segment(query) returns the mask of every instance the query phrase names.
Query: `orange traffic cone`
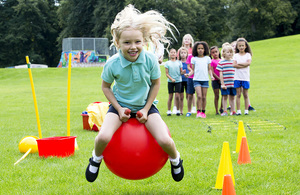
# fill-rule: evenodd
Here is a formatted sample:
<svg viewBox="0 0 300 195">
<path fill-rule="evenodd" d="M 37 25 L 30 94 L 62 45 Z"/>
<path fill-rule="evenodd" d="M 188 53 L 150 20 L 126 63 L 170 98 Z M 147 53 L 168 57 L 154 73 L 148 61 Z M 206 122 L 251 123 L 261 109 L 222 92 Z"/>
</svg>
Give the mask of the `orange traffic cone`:
<svg viewBox="0 0 300 195">
<path fill-rule="evenodd" d="M 247 164 L 247 163 L 251 164 L 250 154 L 249 151 L 247 143 L 247 139 L 246 137 L 242 137 L 241 145 L 239 154 L 238 159 L 238 164 Z"/>
<path fill-rule="evenodd" d="M 232 179 L 230 174 L 226 174 L 228 175 L 224 175 L 224 183 L 223 181 L 224 185 L 223 183 L 222 195 L 236 195 L 236 194 L 233 183 Z"/>
</svg>

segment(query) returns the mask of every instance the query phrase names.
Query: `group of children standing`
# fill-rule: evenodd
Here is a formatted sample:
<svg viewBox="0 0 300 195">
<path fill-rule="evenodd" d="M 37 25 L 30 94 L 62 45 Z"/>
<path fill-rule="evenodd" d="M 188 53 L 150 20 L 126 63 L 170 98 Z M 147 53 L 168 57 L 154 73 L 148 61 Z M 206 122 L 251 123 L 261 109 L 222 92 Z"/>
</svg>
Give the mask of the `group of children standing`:
<svg viewBox="0 0 300 195">
<path fill-rule="evenodd" d="M 189 118 L 192 114 L 192 103 L 196 100 L 197 111 L 196 118 L 206 118 L 206 101 L 207 91 L 209 87 L 209 76 L 211 79 L 211 83 L 214 93 L 214 100 L 215 110 L 217 115 L 225 116 L 229 115 L 228 110 L 230 111 L 230 115 L 242 115 L 240 104 L 241 93 L 243 94 L 245 105 L 244 115 L 248 115 L 250 110 L 255 110 L 251 107 L 248 94 L 248 90 L 250 87 L 250 67 L 252 56 L 252 52 L 249 44 L 244 38 L 240 38 L 230 44 L 225 42 L 222 46 L 221 55 L 218 46 L 209 47 L 205 41 L 199 41 L 194 43 L 192 36 L 190 34 L 186 34 L 183 38 L 182 47 L 178 49 L 177 56 L 175 49 L 171 49 L 169 53 L 169 60 L 165 64 L 166 75 L 168 78 L 168 91 L 169 95 L 168 102 L 168 108 L 167 115 L 171 116 L 172 114 L 183 115 L 184 95 L 184 91 L 186 92 L 187 106 L 188 111 L 186 115 Z M 218 108 L 219 96 L 219 90 L 222 96 L 220 109 Z M 173 94 L 175 94 L 173 113 L 171 107 L 173 98 Z M 229 100 L 229 106 L 227 109 L 227 100 Z"/>
</svg>

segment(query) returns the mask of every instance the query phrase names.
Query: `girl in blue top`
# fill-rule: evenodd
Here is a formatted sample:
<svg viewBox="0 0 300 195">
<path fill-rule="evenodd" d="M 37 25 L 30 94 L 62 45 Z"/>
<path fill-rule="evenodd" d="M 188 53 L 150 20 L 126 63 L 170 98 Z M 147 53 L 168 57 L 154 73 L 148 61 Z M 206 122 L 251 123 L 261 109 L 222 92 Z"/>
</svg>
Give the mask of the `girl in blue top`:
<svg viewBox="0 0 300 195">
<path fill-rule="evenodd" d="M 110 58 L 105 65 L 102 74 L 102 90 L 111 105 L 102 124 L 101 130 L 95 139 L 95 147 L 89 160 L 89 164 L 86 170 L 86 178 L 89 182 L 93 182 L 97 178 L 101 162 L 103 157 L 102 154 L 105 148 L 118 128 L 132 116 L 125 113 L 125 109 L 130 109 L 134 113 L 141 112 L 142 116 L 136 116 L 137 120 L 145 125 L 149 131 L 169 157 L 171 164 L 171 171 L 174 181 L 180 181 L 184 177 L 184 171 L 180 155 L 176 148 L 173 140 L 168 134 L 167 128 L 156 107 L 152 104 L 159 91 L 160 83 L 160 70 L 157 59 L 154 54 L 144 51 L 143 47 L 144 41 L 149 41 L 156 42 L 152 38 L 157 34 L 160 42 L 169 42 L 165 36 L 167 29 L 172 33 L 170 29 L 171 24 L 159 13 L 155 11 L 149 11 L 145 13 L 141 13 L 131 5 L 128 5 L 117 15 L 111 27 L 111 32 L 113 39 L 114 45 L 119 49 L 119 53 Z M 151 163 L 151 156 L 149 156 L 149 163 Z M 115 82 L 112 90 L 111 87 L 113 82 Z"/>
<path fill-rule="evenodd" d="M 179 102 L 180 104 L 179 100 L 180 96 L 179 95 L 181 88 L 181 83 L 182 79 L 181 74 L 183 74 L 186 72 L 183 72 L 182 67 L 182 63 L 178 60 L 176 58 L 176 50 L 172 48 L 169 52 L 169 56 L 170 60 L 166 62 L 165 67 L 166 75 L 168 79 L 168 90 L 169 96 L 167 105 L 168 107 L 167 116 L 171 116 L 172 112 L 171 113 L 171 108 L 173 97 L 174 92 L 175 94 L 174 106 L 176 106 L 177 110 L 176 115 L 180 117 Z"/>
<path fill-rule="evenodd" d="M 192 71 L 187 75 L 189 76 L 193 74 L 194 74 L 194 78 L 193 79 L 194 83 L 194 87 L 197 94 L 197 113 L 196 117 L 199 118 L 206 118 L 205 110 L 206 106 L 206 100 L 207 90 L 209 86 L 209 74 L 212 80 L 214 79 L 214 78 L 212 74 L 211 65 L 211 58 L 207 55 L 209 55 L 209 48 L 207 43 L 203 41 L 200 42 L 196 42 L 193 48 L 193 54 L 191 55 L 195 56 L 191 59 L 192 69 Z"/>
</svg>

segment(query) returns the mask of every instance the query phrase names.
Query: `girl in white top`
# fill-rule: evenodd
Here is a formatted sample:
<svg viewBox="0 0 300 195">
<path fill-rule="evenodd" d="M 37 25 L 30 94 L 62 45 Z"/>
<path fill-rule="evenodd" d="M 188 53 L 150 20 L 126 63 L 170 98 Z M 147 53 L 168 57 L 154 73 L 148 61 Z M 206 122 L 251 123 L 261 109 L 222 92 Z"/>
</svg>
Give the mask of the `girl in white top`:
<svg viewBox="0 0 300 195">
<path fill-rule="evenodd" d="M 248 116 L 248 109 L 249 103 L 248 90 L 250 87 L 250 66 L 252 59 L 252 52 L 250 47 L 247 41 L 243 38 L 238 38 L 237 41 L 235 52 L 233 59 L 233 65 L 236 69 L 235 76 L 234 86 L 236 89 L 237 94 L 236 99 L 237 110 L 236 115 L 241 115 L 240 103 L 241 93 L 243 93 L 243 95 L 245 103 L 245 109 L 244 114 Z"/>
<path fill-rule="evenodd" d="M 209 74 L 212 79 L 214 78 L 212 74 L 211 65 L 211 58 L 207 55 L 209 55 L 209 48 L 207 43 L 203 41 L 200 42 L 196 42 L 193 48 L 192 56 L 193 55 L 194 56 L 191 60 L 192 67 L 192 71 L 187 75 L 189 76 L 193 74 L 194 74 L 194 78 L 193 79 L 194 83 L 194 87 L 197 94 L 197 113 L 196 117 L 199 118 L 206 118 L 205 110 L 206 106 L 206 100 L 207 90 L 209 86 Z"/>
</svg>

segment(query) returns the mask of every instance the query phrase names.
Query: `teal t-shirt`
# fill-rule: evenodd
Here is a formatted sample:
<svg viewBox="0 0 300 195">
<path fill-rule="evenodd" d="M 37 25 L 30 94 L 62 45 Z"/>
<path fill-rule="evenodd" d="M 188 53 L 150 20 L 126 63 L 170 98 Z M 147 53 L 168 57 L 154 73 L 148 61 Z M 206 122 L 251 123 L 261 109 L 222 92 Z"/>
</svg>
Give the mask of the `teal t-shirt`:
<svg viewBox="0 0 300 195">
<path fill-rule="evenodd" d="M 120 51 L 109 59 L 105 65 L 102 73 L 101 77 L 106 83 L 111 83 L 115 82 L 112 90 L 119 104 L 123 107 L 129 108 L 132 112 L 136 112 L 144 107 L 146 103 L 149 93 L 152 82 L 150 81 L 160 78 L 161 74 L 160 69 L 157 58 L 153 53 L 148 52 L 143 49 L 138 58 L 135 62 L 131 62 L 125 59 Z"/>
<path fill-rule="evenodd" d="M 175 60 L 177 61 L 170 61 L 170 60 L 165 63 L 165 68 L 167 68 L 170 76 L 174 79 L 175 79 L 175 83 L 182 82 L 182 76 L 181 78 L 180 68 L 182 68 L 182 64 L 181 61 Z M 168 82 L 173 82 L 169 79 L 168 77 Z"/>
</svg>

